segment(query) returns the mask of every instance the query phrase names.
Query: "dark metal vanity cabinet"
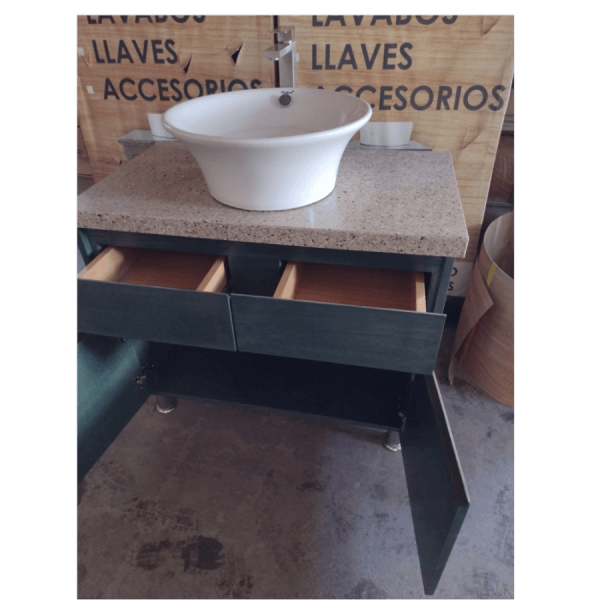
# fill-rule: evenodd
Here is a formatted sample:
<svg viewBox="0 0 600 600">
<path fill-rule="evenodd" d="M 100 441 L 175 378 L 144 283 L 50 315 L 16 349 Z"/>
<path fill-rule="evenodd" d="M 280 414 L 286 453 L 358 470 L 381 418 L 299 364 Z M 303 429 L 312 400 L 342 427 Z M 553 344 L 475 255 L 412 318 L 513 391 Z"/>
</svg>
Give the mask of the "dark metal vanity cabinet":
<svg viewBox="0 0 600 600">
<path fill-rule="evenodd" d="M 156 144 L 78 197 L 78 244 L 86 266 L 78 276 L 79 380 L 79 478 L 83 477 L 150 394 L 249 406 L 398 432 L 425 593 L 434 593 L 467 511 L 469 497 L 434 372 L 445 319 L 443 311 L 454 259 L 465 255 L 469 238 L 449 152 L 407 152 L 347 149 L 340 164 L 335 190 L 324 200 L 300 209 L 270 213 L 240 211 L 214 201 L 193 157 L 180 143 Z"/>
<path fill-rule="evenodd" d="M 433 371 L 446 315 L 431 311 L 443 304 L 451 259 L 430 260 L 376 256 L 378 268 L 365 267 L 365 254 L 305 249 L 300 252 L 278 246 L 244 244 L 245 262 L 244 276 L 239 278 L 229 264 L 241 251 L 238 243 L 196 239 L 192 245 L 172 237 L 80 230 L 81 248 L 91 248 L 85 259 L 88 264 L 78 277 L 78 325 L 85 338 L 80 344 L 80 380 L 84 390 L 94 390 L 98 375 L 90 366 L 95 344 L 111 354 L 112 375 L 102 374 L 114 383 L 96 396 L 82 392 L 80 451 L 80 478 L 86 473 L 141 405 L 140 395 L 167 395 L 258 407 L 399 432 L 425 592 L 434 593 L 470 502 Z M 134 345 L 145 361 L 128 351 L 130 367 L 121 373 L 114 363 L 125 350 L 124 344 Z M 263 296 L 243 293 L 254 290 L 252 272 L 271 282 Z M 131 381 L 133 367 L 138 367 L 137 389 Z M 111 397 L 119 398 L 114 418 L 108 419 L 115 405 Z M 265 372 L 269 373 L 269 386 L 265 386 Z M 105 410 L 89 408 L 95 402 Z M 147 374 L 143 364 L 153 364 Z"/>
</svg>

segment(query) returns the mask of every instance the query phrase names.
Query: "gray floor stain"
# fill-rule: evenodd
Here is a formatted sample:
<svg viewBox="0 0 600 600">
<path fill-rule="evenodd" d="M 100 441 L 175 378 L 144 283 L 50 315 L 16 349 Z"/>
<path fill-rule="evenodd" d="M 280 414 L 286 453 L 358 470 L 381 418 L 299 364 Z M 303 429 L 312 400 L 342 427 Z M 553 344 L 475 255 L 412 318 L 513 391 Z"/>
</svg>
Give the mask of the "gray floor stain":
<svg viewBox="0 0 600 600">
<path fill-rule="evenodd" d="M 356 520 L 352 518 L 352 515 L 343 515 L 335 512 L 332 520 L 338 540 L 342 543 L 347 543 L 350 538 L 351 534 L 355 532 L 357 527 Z"/>
<path fill-rule="evenodd" d="M 497 529 L 496 541 L 494 547 L 494 556 L 508 567 L 512 567 L 514 558 L 513 524 L 513 520 L 509 518 L 507 514 L 502 514 Z"/>
<path fill-rule="evenodd" d="M 173 542 L 167 539 L 156 542 L 143 544 L 136 556 L 136 564 L 139 568 L 150 571 L 157 569 L 170 560 L 175 560 L 179 559 L 184 572 L 208 571 L 220 568 L 222 565 L 221 561 L 222 557 L 221 553 L 223 546 L 217 539 L 200 536 L 196 536 L 190 540 Z"/>
<path fill-rule="evenodd" d="M 358 583 L 349 593 L 344 596 L 344 598 L 359 599 L 379 599 L 390 598 L 387 594 L 381 590 L 371 581 L 371 580 L 361 579 Z"/>
<path fill-rule="evenodd" d="M 452 412 L 461 417 L 465 416 L 464 415 L 464 410 L 462 406 L 455 402 L 454 402 L 447 404 Z"/>
<path fill-rule="evenodd" d="M 149 543 L 143 544 L 138 553 L 136 560 L 137 566 L 143 569 L 151 571 L 157 568 L 166 562 L 170 556 L 170 551 L 172 548 L 172 543 L 168 540 L 163 540 L 157 543 Z"/>
<path fill-rule="evenodd" d="M 371 486 L 370 491 L 370 495 L 373 500 L 384 501 L 388 498 L 388 491 L 386 486 L 384 482 L 376 482 Z"/>
<path fill-rule="evenodd" d="M 158 502 L 151 500 L 140 499 L 136 497 L 130 501 L 125 503 L 122 508 L 123 519 L 130 522 L 134 522 L 148 526 L 154 526 L 158 524 L 165 525 L 173 532 L 190 532 L 198 529 L 199 524 L 197 519 L 193 518 L 194 512 L 189 509 L 180 508 L 179 510 L 171 510 L 163 508 Z"/>
<path fill-rule="evenodd" d="M 188 543 L 182 548 L 181 553 L 184 560 L 184 571 L 193 570 L 213 570 L 222 567 L 221 558 L 221 553 L 223 546 L 219 541 L 213 538 L 206 538 L 199 536 L 192 542 Z"/>
<path fill-rule="evenodd" d="M 135 482 L 135 477 L 125 466 L 114 461 L 110 461 L 106 464 L 100 463 L 101 473 L 101 481 L 103 485 L 112 490 L 116 491 L 130 489 Z"/>
<path fill-rule="evenodd" d="M 249 571 L 243 558 L 232 554 L 225 555 L 223 568 L 219 572 L 220 577 L 215 584 L 219 592 L 214 595 L 220 598 L 247 598 L 254 597 L 255 580 L 253 575 Z"/>
<path fill-rule="evenodd" d="M 322 492 L 324 488 L 322 484 L 317 481 L 307 481 L 300 485 L 296 488 L 300 491 L 312 490 L 315 491 Z"/>
<path fill-rule="evenodd" d="M 496 506 L 499 510 L 508 503 L 512 501 L 512 486 L 508 483 L 503 485 L 501 489 L 497 492 L 496 501 Z"/>
<path fill-rule="evenodd" d="M 472 582 L 473 588 L 479 590 L 477 593 L 479 598 L 505 598 L 505 586 L 498 579 L 497 575 L 493 572 L 474 569 L 472 575 Z"/>
</svg>

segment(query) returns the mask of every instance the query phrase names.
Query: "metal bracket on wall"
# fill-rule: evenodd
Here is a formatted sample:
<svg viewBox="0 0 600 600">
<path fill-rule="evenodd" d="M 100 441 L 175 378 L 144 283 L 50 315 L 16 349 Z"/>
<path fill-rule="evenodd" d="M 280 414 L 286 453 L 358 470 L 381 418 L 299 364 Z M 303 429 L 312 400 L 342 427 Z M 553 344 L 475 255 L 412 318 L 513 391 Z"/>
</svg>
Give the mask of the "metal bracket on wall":
<svg viewBox="0 0 600 600">
<path fill-rule="evenodd" d="M 152 373 L 154 369 L 154 365 L 149 363 L 144 363 L 141 368 L 143 373 L 134 377 L 134 381 L 135 381 L 137 385 L 139 390 L 142 390 L 147 383 L 148 376 Z M 121 341 L 124 342 L 124 338 L 120 338 Z"/>
</svg>

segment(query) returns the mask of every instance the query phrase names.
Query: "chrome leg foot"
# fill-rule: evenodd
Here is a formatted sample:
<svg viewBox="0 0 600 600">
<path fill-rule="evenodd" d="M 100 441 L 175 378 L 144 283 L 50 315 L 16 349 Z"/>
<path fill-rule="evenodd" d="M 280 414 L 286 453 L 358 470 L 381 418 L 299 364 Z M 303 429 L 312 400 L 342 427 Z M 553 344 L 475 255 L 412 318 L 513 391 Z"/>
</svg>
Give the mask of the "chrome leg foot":
<svg viewBox="0 0 600 600">
<path fill-rule="evenodd" d="M 177 402 L 176 398 L 172 397 L 161 396 L 157 396 L 157 401 L 155 409 L 158 413 L 163 414 L 167 414 L 175 410 Z"/>
<path fill-rule="evenodd" d="M 396 431 L 389 430 L 384 434 L 382 443 L 385 448 L 390 451 L 395 452 L 399 451 L 401 448 L 399 437 L 399 433 Z"/>
</svg>

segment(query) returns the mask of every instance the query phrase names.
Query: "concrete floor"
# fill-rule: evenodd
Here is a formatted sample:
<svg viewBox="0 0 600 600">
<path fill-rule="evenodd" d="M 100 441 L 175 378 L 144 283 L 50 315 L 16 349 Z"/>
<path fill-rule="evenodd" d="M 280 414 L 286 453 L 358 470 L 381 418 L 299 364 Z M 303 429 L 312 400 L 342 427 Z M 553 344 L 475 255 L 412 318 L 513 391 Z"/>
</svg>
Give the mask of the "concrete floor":
<svg viewBox="0 0 600 600">
<path fill-rule="evenodd" d="M 334 424 L 301 417 L 274 415 L 264 411 L 180 400 L 176 411 L 168 415 L 156 414 L 152 396 L 79 485 L 78 569 L 80 598 L 420 598 L 424 597 L 401 456 L 382 448 L 380 431 Z M 449 318 L 436 371 L 472 503 L 434 598 L 514 598 L 513 559 L 513 410 L 496 403 L 463 381 L 449 387 L 446 372 L 456 322 Z"/>
</svg>

